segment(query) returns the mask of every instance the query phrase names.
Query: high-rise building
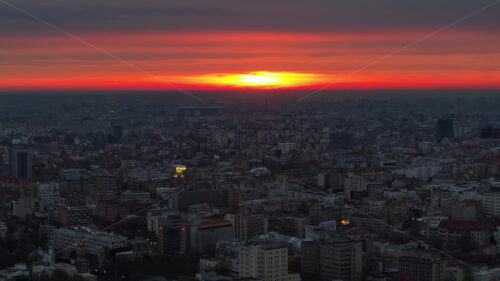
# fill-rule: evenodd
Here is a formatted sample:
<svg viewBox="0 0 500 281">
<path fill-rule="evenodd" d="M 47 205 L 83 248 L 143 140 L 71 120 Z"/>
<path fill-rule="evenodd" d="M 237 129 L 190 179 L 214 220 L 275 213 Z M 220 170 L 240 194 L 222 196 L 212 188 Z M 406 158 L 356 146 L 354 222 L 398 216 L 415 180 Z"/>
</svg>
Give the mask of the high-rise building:
<svg viewBox="0 0 500 281">
<path fill-rule="evenodd" d="M 163 217 L 160 217 L 158 221 L 159 228 L 158 233 L 158 238 L 160 250 L 168 254 L 180 254 L 185 252 L 186 246 L 186 229 L 183 224 L 183 220 L 181 214 L 170 214 Z"/>
<path fill-rule="evenodd" d="M 169 215 L 179 215 L 179 212 L 175 209 L 167 207 L 161 206 L 157 207 L 154 207 L 149 209 L 147 213 L 147 230 L 150 231 L 154 232 L 158 237 L 159 235 L 159 222 L 160 218 L 165 217 Z"/>
<path fill-rule="evenodd" d="M 405 253 L 398 259 L 398 270 L 401 278 L 409 278 L 407 280 L 432 281 L 440 281 L 445 280 L 445 262 L 440 255 L 421 249 L 414 249 L 403 252 Z"/>
<path fill-rule="evenodd" d="M 117 195 L 113 193 L 107 192 L 98 192 L 96 195 L 96 213 L 97 217 L 104 220 L 108 222 L 112 222 L 119 218 L 119 200 Z"/>
<path fill-rule="evenodd" d="M 18 148 L 12 148 L 9 154 L 10 176 L 13 178 L 28 179 L 32 179 L 32 152 L 30 149 Z"/>
<path fill-rule="evenodd" d="M 50 182 L 46 183 L 38 183 L 38 202 L 39 206 L 38 211 L 47 211 L 53 208 L 57 204 L 61 203 L 61 198 L 59 190 L 59 184 L 56 182 Z"/>
<path fill-rule="evenodd" d="M 479 196 L 482 201 L 482 207 L 483 211 L 487 216 L 491 217 L 495 217 L 500 215 L 500 187 L 494 186 L 493 186 L 488 190 L 484 190 L 480 192 Z"/>
<path fill-rule="evenodd" d="M 487 126 L 482 128 L 480 134 L 481 138 L 486 138 L 486 139 L 490 138 L 499 139 L 500 137 L 500 128 L 497 128 L 490 125 Z"/>
<path fill-rule="evenodd" d="M 301 244 L 301 265 L 302 279 L 308 281 L 322 281 L 337 280 L 354 281 L 361 280 L 362 276 L 362 269 L 363 241 L 360 239 L 339 235 L 330 237 L 324 240 L 307 241 Z"/>
<path fill-rule="evenodd" d="M 439 119 L 436 126 L 436 138 L 438 142 L 440 142 L 445 138 L 450 138 L 448 139 L 454 138 L 454 126 L 453 119 Z"/>
<path fill-rule="evenodd" d="M 288 268 L 288 248 L 280 244 L 256 244 L 246 245 L 239 248 L 238 261 L 238 269 L 240 277 L 250 277 L 257 278 L 264 281 L 288 281 L 289 277 Z"/>
<path fill-rule="evenodd" d="M 110 126 L 112 126 L 112 136 L 111 142 L 116 144 L 121 143 L 124 131 L 124 125 L 120 123 L 114 123 Z"/>
</svg>

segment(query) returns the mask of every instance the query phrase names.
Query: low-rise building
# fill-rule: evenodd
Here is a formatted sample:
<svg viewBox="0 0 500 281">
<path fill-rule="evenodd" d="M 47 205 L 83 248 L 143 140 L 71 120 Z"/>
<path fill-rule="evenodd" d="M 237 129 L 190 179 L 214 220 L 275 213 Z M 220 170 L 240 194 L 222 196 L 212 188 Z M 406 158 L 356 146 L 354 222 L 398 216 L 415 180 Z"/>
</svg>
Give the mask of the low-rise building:
<svg viewBox="0 0 500 281">
<path fill-rule="evenodd" d="M 412 249 L 404 252 L 398 260 L 398 269 L 400 278 L 408 278 L 407 280 L 413 279 L 421 281 L 441 281 L 445 280 L 445 260 L 438 254 L 421 249 Z"/>
</svg>

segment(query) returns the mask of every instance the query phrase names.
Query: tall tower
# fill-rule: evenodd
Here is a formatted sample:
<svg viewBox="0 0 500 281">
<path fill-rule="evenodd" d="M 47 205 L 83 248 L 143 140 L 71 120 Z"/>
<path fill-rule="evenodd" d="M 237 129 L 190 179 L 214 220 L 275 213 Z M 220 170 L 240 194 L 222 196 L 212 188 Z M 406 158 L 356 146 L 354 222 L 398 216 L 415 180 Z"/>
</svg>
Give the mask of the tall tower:
<svg viewBox="0 0 500 281">
<path fill-rule="evenodd" d="M 158 234 L 159 246 L 162 251 L 169 254 L 174 254 L 174 255 L 183 253 L 185 251 L 186 237 L 185 233 L 186 229 L 183 224 L 182 216 L 178 214 L 170 214 L 159 218 L 158 224 L 159 226 Z"/>
<path fill-rule="evenodd" d="M 441 142 L 443 138 L 447 138 L 451 139 L 454 138 L 454 128 L 453 119 L 439 119 L 436 126 L 436 130 L 437 130 L 436 134 L 436 138 L 438 142 Z"/>
<path fill-rule="evenodd" d="M 9 153 L 10 176 L 13 178 L 28 179 L 32 179 L 32 152 L 30 149 L 18 148 L 12 148 Z"/>
</svg>

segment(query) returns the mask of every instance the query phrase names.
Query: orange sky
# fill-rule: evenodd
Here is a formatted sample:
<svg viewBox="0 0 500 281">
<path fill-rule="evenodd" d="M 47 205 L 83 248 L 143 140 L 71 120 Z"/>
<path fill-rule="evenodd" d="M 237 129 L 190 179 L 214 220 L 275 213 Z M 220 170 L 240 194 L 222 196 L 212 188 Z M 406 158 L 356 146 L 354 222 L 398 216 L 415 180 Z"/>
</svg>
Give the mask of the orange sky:
<svg viewBox="0 0 500 281">
<path fill-rule="evenodd" d="M 313 89 L 329 85 L 333 88 L 500 88 L 500 39 L 496 33 L 455 30 L 438 34 L 425 41 L 359 72 L 360 68 L 427 34 L 424 30 L 388 30 L 380 32 L 339 34 L 341 33 L 300 33 L 232 32 L 134 33 L 114 35 L 94 34 L 77 34 L 80 38 L 128 63 L 128 65 L 64 35 L 40 36 L 23 36 L 3 38 L 0 47 L 0 90 L 75 89 L 229 89 L 270 88 Z M 252 76 L 257 72 L 268 73 L 261 77 Z"/>
</svg>

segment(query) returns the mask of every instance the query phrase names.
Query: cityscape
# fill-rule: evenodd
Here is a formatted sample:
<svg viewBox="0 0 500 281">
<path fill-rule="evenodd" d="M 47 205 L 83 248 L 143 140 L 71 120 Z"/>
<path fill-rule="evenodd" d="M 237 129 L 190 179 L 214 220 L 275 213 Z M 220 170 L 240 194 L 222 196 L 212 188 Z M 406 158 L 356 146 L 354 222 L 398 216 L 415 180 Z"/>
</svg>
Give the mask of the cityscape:
<svg viewBox="0 0 500 281">
<path fill-rule="evenodd" d="M 189 98 L 175 93 L 86 94 L 75 96 L 54 96 L 38 94 L 3 95 L 1 108 L 1 233 L 0 276 L 6 280 L 48 280 L 56 274 L 80 280 L 470 280 L 491 280 L 500 274 L 497 241 L 500 237 L 500 202 L 499 159 L 500 131 L 499 98 L 493 93 L 479 92 L 474 96 L 452 92 L 445 94 L 356 93 L 336 93 L 301 103 L 293 103 L 294 98 L 280 94 L 253 96 L 251 103 L 212 94 L 210 105 L 198 105 Z"/>
<path fill-rule="evenodd" d="M 268 0 L 241 1 L 223 0 L 147 0 L 67 1 L 0 0 L 0 281 L 494 281 L 500 278 L 500 0 L 380 1 Z"/>
</svg>

